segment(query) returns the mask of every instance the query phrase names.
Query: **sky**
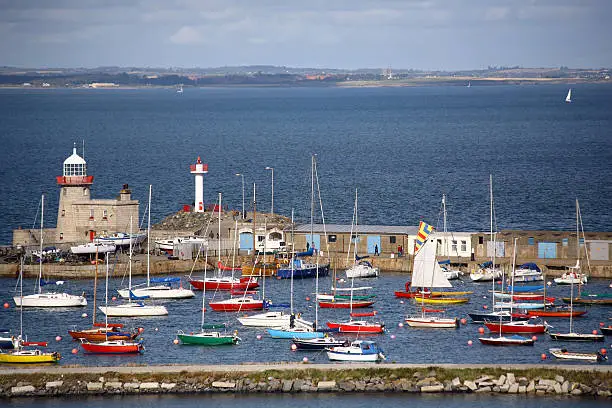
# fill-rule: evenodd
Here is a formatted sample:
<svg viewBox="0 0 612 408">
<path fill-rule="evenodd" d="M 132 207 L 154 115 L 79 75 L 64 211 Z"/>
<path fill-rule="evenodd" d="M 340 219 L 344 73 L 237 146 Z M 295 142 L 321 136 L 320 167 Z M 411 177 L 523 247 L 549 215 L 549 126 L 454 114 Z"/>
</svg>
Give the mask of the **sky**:
<svg viewBox="0 0 612 408">
<path fill-rule="evenodd" d="M 254 65 L 352 69 L 363 68 L 426 69 L 443 70 L 480 69 L 492 66 L 596 68 L 612 66 L 612 0 L 140 0 L 0 0 L 0 66 L 33 67 L 95 67 L 102 66 L 145 67 L 208 67 Z"/>
</svg>

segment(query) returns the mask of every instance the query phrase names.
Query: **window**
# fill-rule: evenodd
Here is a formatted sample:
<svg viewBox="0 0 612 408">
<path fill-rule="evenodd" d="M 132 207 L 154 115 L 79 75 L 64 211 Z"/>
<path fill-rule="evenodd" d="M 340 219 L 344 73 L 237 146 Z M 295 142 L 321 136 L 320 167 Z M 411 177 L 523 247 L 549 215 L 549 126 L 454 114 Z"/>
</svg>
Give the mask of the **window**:
<svg viewBox="0 0 612 408">
<path fill-rule="evenodd" d="M 61 214 L 62 217 L 66 216 L 65 215 L 65 209 L 62 209 Z"/>
<path fill-rule="evenodd" d="M 105 208 L 103 211 L 103 217 L 102 217 L 105 221 L 107 218 L 107 211 Z"/>
<path fill-rule="evenodd" d="M 395 244 L 396 242 L 396 236 L 390 236 L 389 239 L 390 244 Z"/>
<path fill-rule="evenodd" d="M 465 240 L 461 240 L 461 250 L 462 252 L 466 252 L 467 250 L 467 241 Z"/>
<path fill-rule="evenodd" d="M 90 209 L 90 214 L 89 219 L 92 220 L 94 219 L 94 209 L 92 209 L 94 208 Z"/>
<path fill-rule="evenodd" d="M 60 233 L 59 235 L 59 239 L 62 240 L 63 240 L 63 233 Z"/>
<path fill-rule="evenodd" d="M 535 245 L 535 241 L 534 237 L 529 237 L 528 240 L 528 245 L 532 246 Z"/>
<path fill-rule="evenodd" d="M 479 241 L 478 243 L 482 245 L 484 242 L 484 238 L 483 236 L 479 236 Z"/>
<path fill-rule="evenodd" d="M 452 240 L 451 243 L 451 249 L 453 253 L 456 253 L 457 251 L 457 240 Z"/>
<path fill-rule="evenodd" d="M 562 245 L 563 247 L 567 247 L 569 242 L 569 239 L 567 238 L 563 238 L 562 241 Z"/>
<path fill-rule="evenodd" d="M 579 244 L 580 246 L 584 246 L 585 241 L 584 238 L 580 238 L 579 240 Z"/>
<path fill-rule="evenodd" d="M 356 243 L 359 242 L 359 237 L 358 239 L 357 235 L 353 234 L 351 237 L 351 241 L 352 243 Z"/>
<path fill-rule="evenodd" d="M 262 236 L 257 236 L 257 241 L 260 242 L 264 241 L 264 238 L 266 237 Z"/>
<path fill-rule="evenodd" d="M 337 240 L 337 236 L 335 235 L 329 235 L 328 238 L 328 243 L 335 243 Z"/>
</svg>

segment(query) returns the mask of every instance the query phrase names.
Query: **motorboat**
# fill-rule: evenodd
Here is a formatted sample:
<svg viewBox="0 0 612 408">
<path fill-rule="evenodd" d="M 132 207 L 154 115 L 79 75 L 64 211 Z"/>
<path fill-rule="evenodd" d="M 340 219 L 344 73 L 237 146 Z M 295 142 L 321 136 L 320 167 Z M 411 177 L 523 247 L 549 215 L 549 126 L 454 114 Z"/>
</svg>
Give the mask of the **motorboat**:
<svg viewBox="0 0 612 408">
<path fill-rule="evenodd" d="M 332 361 L 344 361 L 367 362 L 378 362 L 386 359 L 384 352 L 374 341 L 356 340 L 347 345 L 338 346 L 327 348 L 327 356 Z"/>
<path fill-rule="evenodd" d="M 350 268 L 346 270 L 346 274 L 347 278 L 363 278 L 378 277 L 381 269 L 373 267 L 371 263 L 365 260 L 361 260 Z"/>
<path fill-rule="evenodd" d="M 102 253 L 115 252 L 117 247 L 111 243 L 91 242 L 89 243 L 83 244 L 71 247 L 71 253 L 78 255 L 89 255 L 98 253 Z"/>
</svg>

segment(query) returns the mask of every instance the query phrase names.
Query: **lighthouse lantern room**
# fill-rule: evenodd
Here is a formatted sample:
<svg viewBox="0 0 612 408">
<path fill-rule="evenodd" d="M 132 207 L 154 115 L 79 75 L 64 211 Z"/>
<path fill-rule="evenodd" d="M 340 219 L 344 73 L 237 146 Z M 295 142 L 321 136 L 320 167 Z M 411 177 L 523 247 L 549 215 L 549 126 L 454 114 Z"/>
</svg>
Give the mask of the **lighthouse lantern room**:
<svg viewBox="0 0 612 408">
<path fill-rule="evenodd" d="M 203 175 L 208 173 L 208 165 L 202 163 L 201 158 L 199 155 L 195 164 L 190 165 L 190 173 L 195 175 L 195 198 L 193 212 L 204 212 L 203 185 Z"/>
</svg>

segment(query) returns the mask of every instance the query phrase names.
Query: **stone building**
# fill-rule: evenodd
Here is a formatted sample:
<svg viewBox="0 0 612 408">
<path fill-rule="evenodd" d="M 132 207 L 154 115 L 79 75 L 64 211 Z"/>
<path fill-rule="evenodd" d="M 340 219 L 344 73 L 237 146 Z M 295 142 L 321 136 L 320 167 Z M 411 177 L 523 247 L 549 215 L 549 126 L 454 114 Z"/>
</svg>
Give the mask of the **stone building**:
<svg viewBox="0 0 612 408">
<path fill-rule="evenodd" d="M 130 219 L 136 233 L 139 225 L 139 201 L 131 199 L 131 191 L 126 183 L 120 191 L 118 197 L 111 199 L 91 199 L 91 187 L 95 178 L 91 175 L 87 175 L 87 162 L 78 154 L 74 146 L 72 155 L 63 162 L 63 175 L 55 177 L 60 189 L 60 193 L 56 229 L 46 229 L 44 233 L 44 244 L 71 244 L 91 241 L 97 235 L 104 235 L 119 232 L 130 232 Z M 18 229 L 13 231 L 13 246 L 19 246 L 38 245 L 40 233 L 35 231 Z"/>
</svg>

